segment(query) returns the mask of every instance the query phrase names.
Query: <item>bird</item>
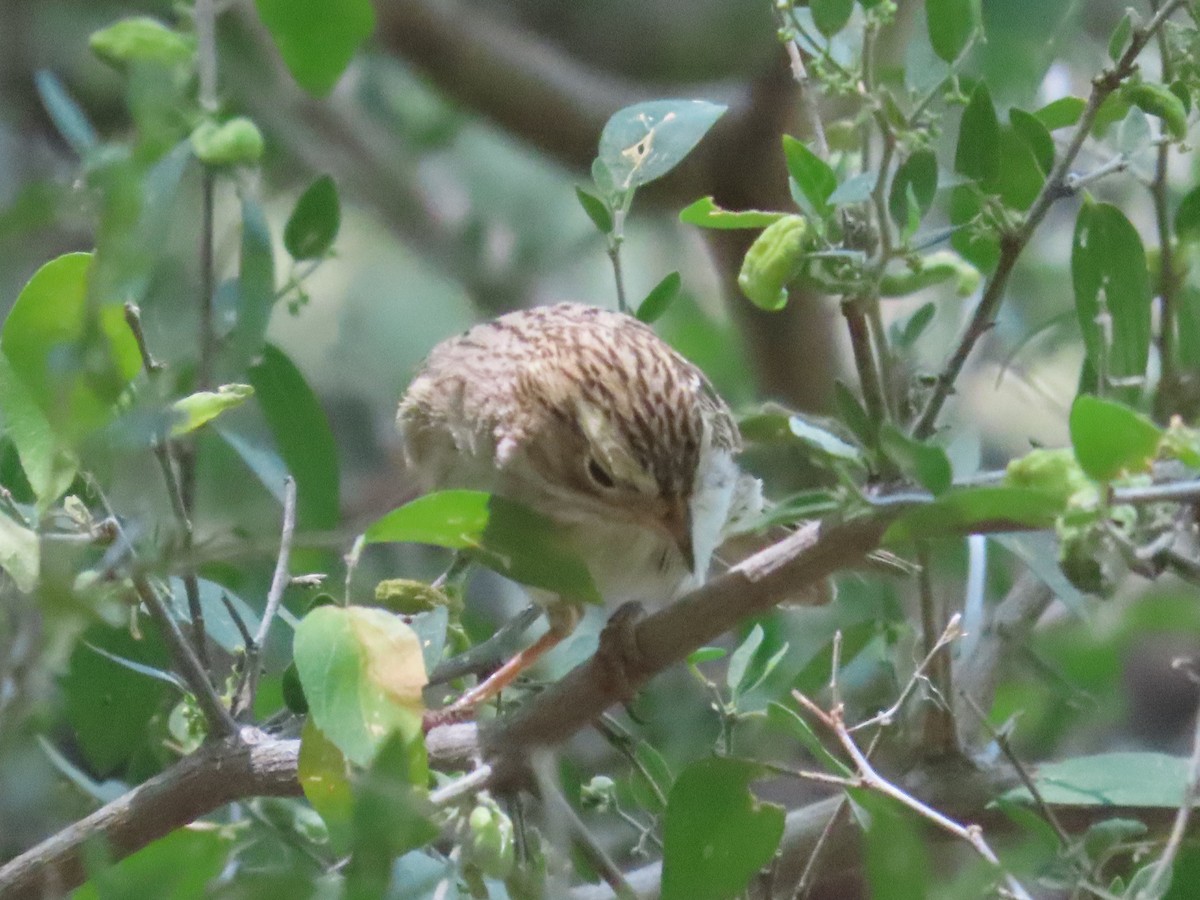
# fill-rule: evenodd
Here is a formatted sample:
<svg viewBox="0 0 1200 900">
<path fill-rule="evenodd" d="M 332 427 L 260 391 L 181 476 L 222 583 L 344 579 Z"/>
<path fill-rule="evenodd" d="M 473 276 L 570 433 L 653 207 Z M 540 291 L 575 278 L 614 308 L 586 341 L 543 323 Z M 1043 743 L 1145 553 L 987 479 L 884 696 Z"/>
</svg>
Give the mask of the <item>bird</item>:
<svg viewBox="0 0 1200 900">
<path fill-rule="evenodd" d="M 703 582 L 724 535 L 763 509 L 761 481 L 739 469 L 740 435 L 730 410 L 702 371 L 641 322 L 626 314 L 578 303 L 561 303 L 509 312 L 438 344 L 422 363 L 398 406 L 397 423 L 407 473 L 420 490 L 473 489 L 515 500 L 551 522 L 588 570 L 598 594 L 610 609 L 631 602 L 654 606 L 670 602 Z M 532 662 L 572 632 L 582 614 L 582 599 L 530 588 L 531 598 L 545 609 L 550 630 L 452 705 L 455 710 L 469 710 L 504 687 Z"/>
</svg>

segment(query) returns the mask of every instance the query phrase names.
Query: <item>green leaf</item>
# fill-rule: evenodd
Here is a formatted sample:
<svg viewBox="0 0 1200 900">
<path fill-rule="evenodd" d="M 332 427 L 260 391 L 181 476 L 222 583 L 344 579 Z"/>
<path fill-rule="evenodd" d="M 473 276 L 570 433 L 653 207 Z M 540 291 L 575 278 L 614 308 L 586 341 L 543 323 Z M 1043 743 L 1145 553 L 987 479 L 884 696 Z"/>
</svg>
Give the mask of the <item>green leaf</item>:
<svg viewBox="0 0 1200 900">
<path fill-rule="evenodd" d="M 1125 473 L 1146 471 L 1155 456 L 1163 433 L 1154 423 L 1135 411 L 1119 403 L 1088 395 L 1079 395 L 1073 403 L 1069 420 L 1070 434 L 1076 457 L 1085 474 L 1098 481 L 1108 481 Z"/>
<path fill-rule="evenodd" d="M 340 519 L 339 496 L 339 469 L 335 442 L 326 416 L 316 396 L 294 364 L 278 349 L 268 344 L 263 349 L 262 359 L 249 370 L 249 379 L 280 454 L 297 483 L 297 517 L 299 528 L 308 531 L 320 531 L 335 528 Z"/>
<path fill-rule="evenodd" d="M 611 212 L 605 202 L 593 194 L 577 186 L 575 190 L 578 201 L 590 220 L 602 234 L 610 234 L 613 230 L 614 225 Z"/>
<path fill-rule="evenodd" d="M 141 16 L 124 19 L 92 34 L 89 39 L 89 46 L 100 58 L 116 66 L 123 66 L 133 63 L 153 63 L 168 65 L 190 62 L 194 55 L 196 47 L 195 39 L 182 35 L 150 17 Z"/>
<path fill-rule="evenodd" d="M 834 401 L 839 417 L 865 447 L 873 447 L 878 439 L 878 422 L 869 417 L 859 399 L 847 385 L 838 379 L 834 382 Z"/>
<path fill-rule="evenodd" d="M 723 648 L 717 647 L 701 647 L 689 654 L 687 658 L 688 665 L 696 666 L 708 662 L 724 658 L 729 652 Z"/>
<path fill-rule="evenodd" d="M 826 37 L 831 37 L 841 31 L 848 21 L 853 11 L 854 0 L 811 0 L 809 5 L 814 23 L 819 31 Z"/>
<path fill-rule="evenodd" d="M 869 822 L 865 830 L 865 854 L 867 877 L 873 897 L 886 897 L 890 900 L 923 900 L 930 896 L 931 858 L 916 815 L 892 798 L 863 789 L 851 791 L 851 796 L 857 807 L 868 814 Z"/>
<path fill-rule="evenodd" d="M 228 861 L 233 841 L 232 835 L 220 829 L 198 829 L 180 828 L 158 839 L 110 867 L 92 873 L 89 882 L 71 894 L 72 900 L 108 900 L 112 898 L 155 897 L 176 900 L 202 900 L 209 895 L 208 886 L 217 880 Z"/>
<path fill-rule="evenodd" d="M 259 14 L 291 74 L 303 89 L 316 96 L 324 96 L 333 88 L 359 47 L 374 30 L 375 14 L 370 0 L 254 0 Z"/>
<path fill-rule="evenodd" d="M 617 189 L 624 191 L 646 184 L 666 174 L 685 158 L 725 111 L 726 106 L 697 100 L 661 100 L 635 104 L 618 111 L 607 122 L 600 137 L 599 156 L 611 174 Z"/>
<path fill-rule="evenodd" d="M 745 639 L 731 654 L 726 674 L 726 684 L 732 695 L 737 696 L 749 670 L 754 657 L 762 643 L 764 638 L 762 626 L 756 623 Z"/>
<path fill-rule="evenodd" d="M 937 190 L 938 173 L 936 156 L 931 150 L 922 149 L 914 152 L 900 164 L 895 173 L 889 198 L 889 211 L 894 221 L 899 225 L 904 226 L 913 212 L 909 209 L 908 194 L 910 188 L 919 208 L 916 212 L 918 219 L 923 217 L 931 207 Z"/>
<path fill-rule="evenodd" d="M 1072 126 L 1077 123 L 1086 105 L 1083 99 L 1071 96 L 1066 96 L 1047 104 L 1034 112 L 1034 116 L 1050 131 Z"/>
<path fill-rule="evenodd" d="M 111 420 L 115 402 L 141 365 L 140 353 L 124 319 L 123 309 L 115 304 L 97 306 L 88 301 L 88 281 L 92 256 L 86 253 L 70 253 L 44 264 L 23 288 L 0 331 L 0 349 L 7 358 L 13 375 L 25 386 L 29 398 L 45 415 L 55 431 L 69 440 L 82 437 Z"/>
<path fill-rule="evenodd" d="M 102 778 L 124 774 L 124 767 L 147 739 L 150 721 L 160 711 L 165 697 L 174 690 L 159 680 L 136 672 L 95 651 L 94 646 L 117 656 L 159 669 L 169 665 L 166 654 L 156 641 L 136 640 L 127 629 L 96 625 L 87 630 L 71 654 L 67 673 L 58 680 L 65 705 L 66 717 L 75 741 L 93 775 Z"/>
<path fill-rule="evenodd" d="M 4 432 L 11 440 L 16 449 L 23 471 L 36 497 L 38 512 L 44 512 L 69 488 L 78 470 L 79 462 L 75 455 L 54 432 L 48 420 L 23 383 L 15 374 L 6 357 L 0 354 L 0 418 Z"/>
<path fill-rule="evenodd" d="M 329 833 L 332 849 L 341 856 L 350 850 L 354 798 L 346 759 L 342 752 L 317 726 L 311 715 L 303 725 L 298 762 L 298 779 L 306 798 L 325 823 Z"/>
<path fill-rule="evenodd" d="M 1045 800 L 1052 805 L 1080 807 L 1108 806 L 1132 808 L 1177 808 L 1183 799 L 1188 777 L 1188 762 L 1186 758 L 1151 752 L 1114 752 L 1073 758 L 1038 766 L 1034 774 L 1034 783 Z M 1032 799 L 1024 787 L 1007 792 L 1003 797 L 1028 802 Z"/>
<path fill-rule="evenodd" d="M 660 798 L 668 798 L 674 778 L 666 759 L 647 741 L 639 741 L 634 751 L 635 758 L 641 765 L 632 770 L 630 778 L 630 786 L 640 807 L 655 815 L 659 815 L 665 812 L 666 808 Z"/>
<path fill-rule="evenodd" d="M 896 338 L 896 342 L 899 346 L 907 348 L 912 346 L 932 321 L 936 313 L 936 305 L 930 302 L 924 304 L 914 312 L 904 324 Z"/>
<path fill-rule="evenodd" d="M 1002 164 L 991 188 L 998 194 L 1005 205 L 1011 209 L 1023 211 L 1029 208 L 1037 197 L 1045 180 L 1045 175 L 1029 143 L 1012 128 L 1005 127 L 999 131 L 999 147 Z"/>
<path fill-rule="evenodd" d="M 339 199 L 336 186 L 331 176 L 323 175 L 312 182 L 298 200 L 285 226 L 283 235 L 284 245 L 294 260 L 305 260 L 320 258 L 328 252 L 339 231 L 341 218 Z"/>
<path fill-rule="evenodd" d="M 1108 853 L 1119 845 L 1139 840 L 1148 833 L 1148 826 L 1143 822 L 1135 819 L 1121 818 L 1111 818 L 1092 824 L 1085 833 L 1082 842 L 1084 850 L 1090 860 L 1097 862 L 1104 860 Z"/>
<path fill-rule="evenodd" d="M 760 803 L 748 789 L 757 769 L 749 764 L 729 759 L 706 759 L 693 764 L 683 771 L 670 792 L 664 830 L 664 850 L 661 900 L 726 900 L 742 891 L 757 871 L 773 857 L 783 833 L 784 811 L 776 805 Z"/>
<path fill-rule="evenodd" d="M 300 622 L 294 636 L 294 659 L 313 722 L 352 763 L 368 765 L 392 732 L 399 732 L 407 742 L 420 735 L 423 708 L 421 692 L 427 681 L 419 639 L 401 617 L 376 608 L 321 606 L 308 613 Z"/>
<path fill-rule="evenodd" d="M 891 460 L 897 464 L 903 474 L 919 483 L 935 495 L 941 494 L 950 488 L 953 476 L 950 461 L 944 450 L 936 446 L 915 441 L 890 424 L 885 424 L 880 433 L 882 449 Z"/>
<path fill-rule="evenodd" d="M 955 171 L 978 182 L 987 190 L 999 176 L 1001 164 L 1000 129 L 987 85 L 981 80 L 976 86 L 962 115 L 955 157 Z"/>
<path fill-rule="evenodd" d="M 1132 10 L 1127 9 L 1109 38 L 1108 48 L 1109 58 L 1115 62 L 1120 59 L 1128 42 L 1132 29 Z"/>
<path fill-rule="evenodd" d="M 1047 175 L 1053 166 L 1055 158 L 1055 150 L 1053 139 L 1044 123 L 1035 115 L 1014 107 L 1009 109 L 1009 120 L 1013 130 L 1029 147 L 1033 154 L 1039 169 L 1043 175 Z"/>
<path fill-rule="evenodd" d="M 802 142 L 788 135 L 782 137 L 786 164 L 789 174 L 799 188 L 802 195 L 810 204 L 812 213 L 819 217 L 823 217 L 829 213 L 829 199 L 838 186 L 837 177 L 830 165 L 811 150 Z"/>
<path fill-rule="evenodd" d="M 930 43 L 938 57 L 948 63 L 953 63 L 967 45 L 975 31 L 979 28 L 980 13 L 978 0 L 926 0 L 926 19 Z"/>
<path fill-rule="evenodd" d="M 1197 186 L 1184 195 L 1178 206 L 1174 219 L 1174 230 L 1177 237 L 1180 241 L 1189 243 L 1200 242 L 1200 186 Z"/>
<path fill-rule="evenodd" d="M 194 431 L 227 410 L 239 406 L 255 393 L 251 386 L 243 384 L 228 384 L 219 386 L 216 392 L 208 391 L 197 392 L 174 402 L 170 408 L 175 417 L 169 436 L 175 438 Z"/>
<path fill-rule="evenodd" d="M 19 590 L 25 593 L 31 593 L 36 585 L 40 568 L 40 546 L 37 534 L 25 526 L 15 521 L 6 514 L 0 513 L 0 568 L 7 572 Z"/>
<path fill-rule="evenodd" d="M 1079 211 L 1072 245 L 1071 268 L 1076 310 L 1089 360 L 1094 370 L 1114 379 L 1139 378 L 1145 375 L 1151 339 L 1151 288 L 1144 249 L 1138 231 L 1118 208 L 1109 204 L 1085 203 Z M 1139 386 L 1113 386 L 1111 394 L 1132 401 L 1141 394 Z M 1112 321 L 1109 327 L 1097 319 L 1105 312 Z"/>
<path fill-rule="evenodd" d="M 211 166 L 242 165 L 254 165 L 260 160 L 265 148 L 263 135 L 254 122 L 246 117 L 236 117 L 223 123 L 205 119 L 191 132 L 190 139 L 195 156 L 202 162 Z"/>
<path fill-rule="evenodd" d="M 392 879 L 393 861 L 406 852 L 428 844 L 438 836 L 440 828 L 431 821 L 431 809 L 424 794 L 422 781 L 414 779 L 410 763 L 411 750 L 399 734 L 395 734 L 380 750 L 376 760 L 355 785 L 352 848 L 349 863 L 346 867 L 344 896 L 348 900 L 365 900 L 389 896 L 388 886 Z"/>
<path fill-rule="evenodd" d="M 453 490 L 425 495 L 389 513 L 371 525 L 365 533 L 367 542 L 417 542 L 466 551 L 481 563 L 514 580 L 586 602 L 601 602 L 588 569 L 564 538 L 561 528 L 522 505 L 506 498 L 477 491 Z"/>
<path fill-rule="evenodd" d="M 785 217 L 786 213 L 755 210 L 737 211 L 729 211 L 717 206 L 712 197 L 708 196 L 695 201 L 681 211 L 679 217 L 681 222 L 711 229 L 753 229 L 764 228 Z"/>
<path fill-rule="evenodd" d="M 977 532 L 1008 531 L 1051 527 L 1063 507 L 1062 499 L 1035 489 L 1003 487 L 964 487 L 949 490 L 932 503 L 916 507 L 893 522 L 884 535 L 885 543 L 892 543 L 919 538 L 954 536 Z"/>
<path fill-rule="evenodd" d="M 667 310 L 674 299 L 678 294 L 682 284 L 680 274 L 676 271 L 668 274 L 654 287 L 638 307 L 635 314 L 637 319 L 648 324 L 657 321 Z"/>
</svg>

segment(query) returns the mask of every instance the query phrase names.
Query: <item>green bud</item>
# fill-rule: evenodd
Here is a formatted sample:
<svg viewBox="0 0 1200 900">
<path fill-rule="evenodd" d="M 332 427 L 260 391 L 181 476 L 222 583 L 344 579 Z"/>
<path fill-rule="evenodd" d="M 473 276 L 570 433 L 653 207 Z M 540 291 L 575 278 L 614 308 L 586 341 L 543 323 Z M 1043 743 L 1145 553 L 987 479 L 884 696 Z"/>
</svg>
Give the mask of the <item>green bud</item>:
<svg viewBox="0 0 1200 900">
<path fill-rule="evenodd" d="M 468 818 L 469 838 L 465 846 L 470 859 L 484 874 L 497 879 L 505 879 L 512 871 L 515 860 L 515 847 L 512 821 L 493 803 L 485 801 L 474 807 Z"/>
<path fill-rule="evenodd" d="M 1160 118 L 1167 129 L 1175 139 L 1181 140 L 1185 137 L 1187 129 L 1187 111 L 1182 100 L 1163 84 L 1144 82 L 1127 87 L 1124 93 L 1127 100 L 1140 108 L 1143 112 Z"/>
<path fill-rule="evenodd" d="M 1061 498 L 1064 504 L 1072 497 L 1083 492 L 1095 493 L 1096 487 L 1083 472 L 1071 448 L 1055 449 L 1035 449 L 1008 464 L 1004 481 L 1008 486 L 1035 489 Z"/>
<path fill-rule="evenodd" d="M 172 30 L 151 17 L 134 17 L 125 19 L 92 34 L 89 39 L 89 44 L 94 53 L 106 62 L 119 67 L 134 63 L 147 62 L 171 65 L 191 61 L 195 51 L 195 40 Z"/>
<path fill-rule="evenodd" d="M 264 150 L 264 140 L 262 134 L 253 121 L 245 117 L 237 117 L 221 124 L 206 119 L 191 133 L 190 140 L 194 153 L 201 162 L 211 166 L 238 165 L 250 165 L 259 162 Z"/>
<path fill-rule="evenodd" d="M 745 256 L 738 279 L 739 288 L 756 305 L 768 311 L 777 311 L 787 304 L 788 296 L 786 286 L 795 276 L 806 250 L 807 222 L 802 216 L 792 215 L 778 220 L 764 230 L 755 241 Z"/>
</svg>

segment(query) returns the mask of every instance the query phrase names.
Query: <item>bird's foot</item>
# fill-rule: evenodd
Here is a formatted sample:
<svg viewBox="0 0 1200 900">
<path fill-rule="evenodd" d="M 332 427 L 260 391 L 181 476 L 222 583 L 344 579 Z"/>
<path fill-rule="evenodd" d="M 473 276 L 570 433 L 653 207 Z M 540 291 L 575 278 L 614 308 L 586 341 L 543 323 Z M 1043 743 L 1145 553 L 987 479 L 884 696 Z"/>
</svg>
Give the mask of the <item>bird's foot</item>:
<svg viewBox="0 0 1200 900">
<path fill-rule="evenodd" d="M 632 601 L 624 604 L 615 611 L 601 631 L 596 657 L 605 680 L 605 686 L 617 697 L 624 701 L 631 700 L 641 682 L 642 654 L 637 641 L 636 626 L 646 613 L 640 602 Z"/>
</svg>

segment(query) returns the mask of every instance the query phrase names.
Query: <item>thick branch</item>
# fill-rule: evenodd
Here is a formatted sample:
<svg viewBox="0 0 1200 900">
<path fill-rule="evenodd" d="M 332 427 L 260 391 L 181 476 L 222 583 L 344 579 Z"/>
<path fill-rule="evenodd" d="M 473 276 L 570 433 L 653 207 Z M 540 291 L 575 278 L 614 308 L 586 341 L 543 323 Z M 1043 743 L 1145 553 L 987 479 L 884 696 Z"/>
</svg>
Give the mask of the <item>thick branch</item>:
<svg viewBox="0 0 1200 900">
<path fill-rule="evenodd" d="M 891 516 L 859 518 L 842 524 L 812 523 L 756 554 L 672 604 L 636 624 L 622 645 L 623 657 L 618 663 L 610 653 L 599 652 L 510 718 L 483 733 L 484 756 L 492 762 L 498 785 L 524 780 L 526 765 L 535 748 L 558 745 L 656 674 L 753 614 L 760 613 L 838 570 L 857 563 L 878 545 Z"/>
<path fill-rule="evenodd" d="M 232 801 L 254 796 L 294 796 L 301 793 L 297 779 L 298 741 L 274 741 L 248 728 L 238 737 L 211 742 L 159 775 L 0 867 L 0 895 L 8 900 L 57 896 L 86 880 L 82 853 L 87 842 L 102 838 L 114 860 L 122 858 L 153 841 Z"/>
</svg>

